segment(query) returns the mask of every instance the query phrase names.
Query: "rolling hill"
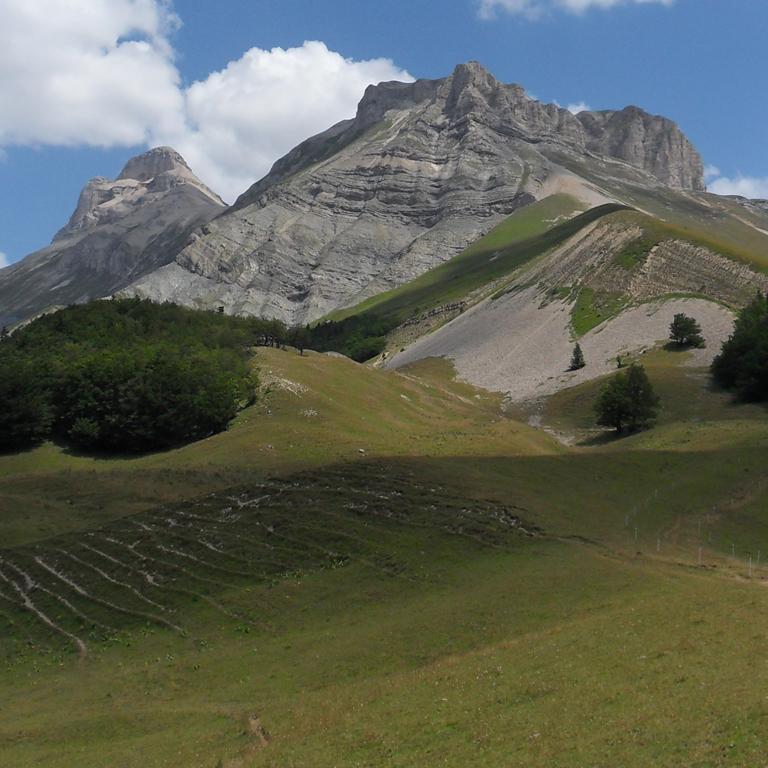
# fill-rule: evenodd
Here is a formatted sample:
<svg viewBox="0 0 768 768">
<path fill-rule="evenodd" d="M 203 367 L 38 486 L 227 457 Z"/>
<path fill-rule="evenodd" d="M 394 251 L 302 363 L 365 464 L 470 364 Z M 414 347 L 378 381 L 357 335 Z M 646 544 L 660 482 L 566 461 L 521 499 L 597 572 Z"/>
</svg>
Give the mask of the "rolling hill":
<svg viewBox="0 0 768 768">
<path fill-rule="evenodd" d="M 628 766 L 717 763 L 725 753 L 732 765 L 753 765 L 763 750 L 756 733 L 764 705 L 755 664 L 766 628 L 760 614 L 768 531 L 764 522 L 768 420 L 762 407 L 733 405 L 671 352 L 648 360 L 651 377 L 666 399 L 658 428 L 622 441 L 570 447 L 503 414 L 500 397 L 457 382 L 447 362 L 425 361 L 398 372 L 376 370 L 332 355 L 263 349 L 256 356 L 268 393 L 227 432 L 178 450 L 130 460 L 76 456 L 51 445 L 0 459 L 3 541 L 0 560 L 3 637 L 1 764 L 65 766 L 80 764 L 158 765 L 380 765 L 516 761 L 575 766 L 612 759 Z M 581 407 L 577 396 L 553 398 L 544 422 L 579 436 Z M 726 623 L 744 631 L 721 632 Z"/>
</svg>

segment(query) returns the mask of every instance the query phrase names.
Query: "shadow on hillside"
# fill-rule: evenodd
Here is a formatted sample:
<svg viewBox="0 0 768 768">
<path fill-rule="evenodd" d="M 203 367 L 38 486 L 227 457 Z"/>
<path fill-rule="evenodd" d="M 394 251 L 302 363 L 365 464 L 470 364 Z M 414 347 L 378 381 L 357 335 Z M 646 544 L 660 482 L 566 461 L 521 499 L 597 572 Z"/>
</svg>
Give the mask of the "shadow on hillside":
<svg viewBox="0 0 768 768">
<path fill-rule="evenodd" d="M 673 341 L 667 341 L 661 348 L 666 352 L 677 354 L 689 353 L 697 350 L 698 349 L 705 349 L 707 345 L 705 344 L 698 346 L 689 344 L 683 345 Z"/>
<path fill-rule="evenodd" d="M 221 614 L 221 597 L 239 586 L 272 589 L 301 573 L 335 570 L 353 561 L 370 570 L 377 582 L 419 584 L 425 551 L 461 552 L 463 566 L 476 555 L 527 552 L 535 541 L 553 543 L 564 538 L 606 544 L 627 542 L 627 515 L 635 509 L 634 525 L 639 531 L 641 545 L 657 546 L 659 532 L 669 530 L 693 510 L 709 508 L 713 499 L 740 498 L 747 482 L 757 501 L 766 494 L 762 481 L 768 456 L 768 446 L 757 440 L 752 450 L 706 442 L 697 450 L 629 450 L 513 455 L 371 458 L 334 463 L 312 469 L 273 474 L 270 479 L 234 479 L 203 489 L 193 497 L 147 499 L 153 507 L 100 521 L 83 529 L 64 531 L 36 544 L 5 551 L 4 557 L 42 583 L 59 584 L 57 570 L 102 600 L 97 609 L 109 613 L 109 625 L 125 630 L 147 625 L 149 612 L 158 628 L 175 628 L 137 593 L 178 610 L 172 624 L 193 613 L 194 604 Z M 101 488 L 117 495 L 144 474 L 131 472 L 123 478 L 109 472 L 89 478 L 88 495 Z M 103 561 L 111 559 L 133 591 L 103 577 Z M 143 580 L 138 566 L 149 564 L 159 576 L 156 585 Z M 224 607 L 224 615 L 241 624 L 235 604 Z M 75 633 L 83 631 L 75 616 L 69 616 L 67 626 Z M 594 437 L 609 442 L 621 439 L 608 433 Z"/>
<path fill-rule="evenodd" d="M 593 434 L 580 440 L 575 444 L 580 447 L 595 447 L 609 445 L 620 441 L 637 433 L 638 432 L 630 433 L 618 433 L 614 430 L 607 430 L 597 434 Z"/>
</svg>

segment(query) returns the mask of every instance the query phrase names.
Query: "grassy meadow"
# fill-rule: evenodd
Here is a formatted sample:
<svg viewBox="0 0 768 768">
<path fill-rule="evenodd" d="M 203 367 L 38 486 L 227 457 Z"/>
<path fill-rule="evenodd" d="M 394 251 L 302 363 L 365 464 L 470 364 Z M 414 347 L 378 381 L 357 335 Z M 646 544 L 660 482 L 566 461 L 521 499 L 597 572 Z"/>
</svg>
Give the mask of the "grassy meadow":
<svg viewBox="0 0 768 768">
<path fill-rule="evenodd" d="M 263 349 L 256 356 L 266 394 L 225 433 L 178 450 L 129 459 L 76 455 L 50 444 L 29 452 L 0 457 L 0 570 L 7 578 L 0 586 L 0 766 L 30 766 L 468 766 L 755 766 L 764 755 L 766 607 L 768 417 L 761 407 L 735 405 L 671 352 L 652 352 L 645 364 L 665 403 L 658 425 L 651 431 L 615 442 L 593 434 L 585 418 L 596 384 L 560 393 L 545 407 L 544 424 L 577 440 L 573 448 L 504 415 L 500 398 L 456 382 L 446 361 L 427 360 L 402 373 L 383 372 L 334 356 Z M 54 630 L 19 605 L 11 583 L 23 584 L 22 572 L 39 586 L 28 593 L 63 632 Z"/>
</svg>

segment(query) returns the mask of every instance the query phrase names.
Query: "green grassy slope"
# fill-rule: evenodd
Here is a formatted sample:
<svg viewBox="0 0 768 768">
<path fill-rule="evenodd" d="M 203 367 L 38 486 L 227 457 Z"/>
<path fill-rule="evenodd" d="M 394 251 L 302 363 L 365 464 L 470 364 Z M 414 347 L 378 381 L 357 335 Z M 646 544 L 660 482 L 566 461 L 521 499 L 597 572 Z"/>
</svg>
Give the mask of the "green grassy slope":
<svg viewBox="0 0 768 768">
<path fill-rule="evenodd" d="M 639 228 L 641 235 L 608 254 L 609 262 L 596 271 L 594 286 L 588 280 L 570 285 L 550 285 L 551 295 L 573 300 L 573 334 L 578 337 L 621 312 L 631 301 L 627 295 L 629 283 L 655 245 L 670 240 L 683 240 L 763 271 L 768 265 L 764 258 L 768 248 L 768 235 L 735 202 L 708 196 L 693 196 L 671 191 L 659 192 L 658 199 L 638 188 L 619 185 L 620 196 L 642 210 L 635 210 L 622 205 L 603 205 L 573 216 L 576 201 L 566 195 L 553 195 L 518 212 L 458 256 L 406 284 L 329 315 L 327 319 L 342 323 L 318 326 L 317 331 L 327 330 L 334 337 L 329 348 L 339 349 L 361 360 L 371 357 L 390 345 L 392 349 L 401 347 L 463 310 L 461 305 L 451 306 L 455 302 L 474 302 L 491 295 L 495 298 L 525 283 L 525 269 L 598 219 L 614 226 L 617 242 L 629 228 Z M 685 293 L 739 305 L 751 298 L 748 288 L 736 295 L 730 284 L 699 289 L 698 284 Z M 433 317 L 428 310 L 445 307 L 448 314 Z M 327 344 L 323 331 L 318 338 L 318 343 Z M 410 319 L 410 325 L 397 328 Z"/>
<path fill-rule="evenodd" d="M 658 186 L 651 189 L 639 184 L 631 169 L 623 169 L 618 165 L 612 165 L 608 177 L 600 176 L 588 163 L 575 160 L 564 153 L 554 152 L 552 158 L 573 172 L 601 188 L 610 189 L 614 195 L 628 205 L 646 212 L 652 217 L 676 230 L 679 236 L 707 244 L 716 251 L 762 270 L 768 269 L 768 217 L 754 215 L 736 201 L 711 194 L 684 192 Z"/>
<path fill-rule="evenodd" d="M 732 259 L 746 263 L 759 270 L 768 269 L 768 236 L 739 220 L 734 214 L 719 207 L 703 215 L 700 207 L 676 205 L 662 206 L 655 200 L 655 205 L 650 207 L 656 218 L 637 211 L 627 211 L 619 215 L 618 219 L 637 224 L 644 230 L 648 247 L 667 239 L 682 239 L 704 247 Z"/>
<path fill-rule="evenodd" d="M 681 237 L 701 244 L 725 255 L 748 264 L 762 271 L 768 270 L 768 234 L 749 224 L 749 214 L 732 201 L 711 195 L 703 198 L 707 204 L 699 200 L 685 200 L 671 192 L 672 198 L 666 201 L 663 195 L 634 192 L 632 202 L 655 216 Z"/>
<path fill-rule="evenodd" d="M 435 306 L 464 298 L 470 293 L 507 274 L 563 242 L 589 224 L 621 208 L 613 205 L 599 206 L 561 223 L 554 222 L 581 209 L 580 204 L 568 195 L 554 195 L 519 211 L 456 257 L 406 284 L 367 300 L 354 307 L 332 313 L 328 319 L 338 320 L 355 315 L 368 315 L 392 319 L 399 322 Z"/>
<path fill-rule="evenodd" d="M 255 363 L 267 394 L 261 403 L 242 412 L 229 431 L 179 449 L 138 458 L 89 457 L 49 444 L 21 454 L 0 456 L 0 541 L 7 545 L 20 544 L 138 512 L 158 503 L 189 498 L 274 474 L 291 472 L 339 461 L 351 461 L 376 456 L 536 453 L 558 450 L 554 443 L 537 431 L 499 417 L 499 396 L 477 393 L 470 388 L 453 383 L 439 365 L 432 383 L 383 371 L 375 371 L 341 357 L 309 353 L 301 355 L 264 348 L 257 353 Z"/>
<path fill-rule="evenodd" d="M 453 382 L 445 362 L 425 361 L 402 375 L 371 370 L 334 357 L 267 350 L 259 358 L 273 392 L 229 432 L 185 449 L 124 462 L 67 455 L 49 447 L 21 456 L 0 457 L 3 538 L 0 571 L 23 586 L 11 562 L 90 618 L 85 622 L 49 593 L 34 589 L 31 596 L 89 645 L 86 657 L 15 604 L 9 583 L 0 583 L 0 674 L 0 766 L 15 766 L 332 766 L 491 765 L 754 766 L 763 759 L 761 732 L 766 710 L 760 659 L 767 629 L 764 559 L 757 567 L 757 550 L 768 551 L 768 416 L 761 408 L 734 406 L 664 352 L 646 360 L 667 406 L 657 429 L 623 441 L 566 449 L 550 438 L 501 416 L 499 399 Z M 579 428 L 582 408 L 577 391 L 554 401 L 545 420 L 564 429 Z M 58 512 L 39 508 L 62 483 L 69 493 Z M 64 573 L 85 595 L 47 571 L 35 558 Z M 97 494 L 104 509 L 83 511 L 83 503 Z M 108 501 L 118 488 L 135 503 Z M 152 507 L 153 496 L 168 502 L 162 511 Z M 509 523 L 519 518 L 531 537 Z"/>
</svg>

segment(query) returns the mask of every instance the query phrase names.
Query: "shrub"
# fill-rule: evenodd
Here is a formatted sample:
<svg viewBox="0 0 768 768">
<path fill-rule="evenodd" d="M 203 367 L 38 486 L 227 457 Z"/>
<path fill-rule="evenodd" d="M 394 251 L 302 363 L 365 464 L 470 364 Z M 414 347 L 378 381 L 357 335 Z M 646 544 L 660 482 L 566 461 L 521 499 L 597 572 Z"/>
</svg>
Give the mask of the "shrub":
<svg viewBox="0 0 768 768">
<path fill-rule="evenodd" d="M 705 346 L 705 344 L 700 325 L 694 318 L 687 316 L 683 313 L 679 313 L 674 316 L 673 321 L 670 326 L 670 340 L 681 347 L 695 347 L 700 348 Z"/>
<path fill-rule="evenodd" d="M 752 401 L 768 400 L 768 296 L 758 294 L 752 302 L 740 312 L 732 335 L 723 345 L 720 353 L 712 363 L 712 372 L 715 379 L 724 388 L 734 390 L 741 399 Z"/>
<path fill-rule="evenodd" d="M 626 369 L 612 377 L 603 387 L 598 396 L 595 406 L 598 425 L 613 428 L 620 433 L 626 430 L 632 432 L 648 427 L 657 415 L 659 400 L 644 369 L 641 365 L 634 363 Z"/>
</svg>

